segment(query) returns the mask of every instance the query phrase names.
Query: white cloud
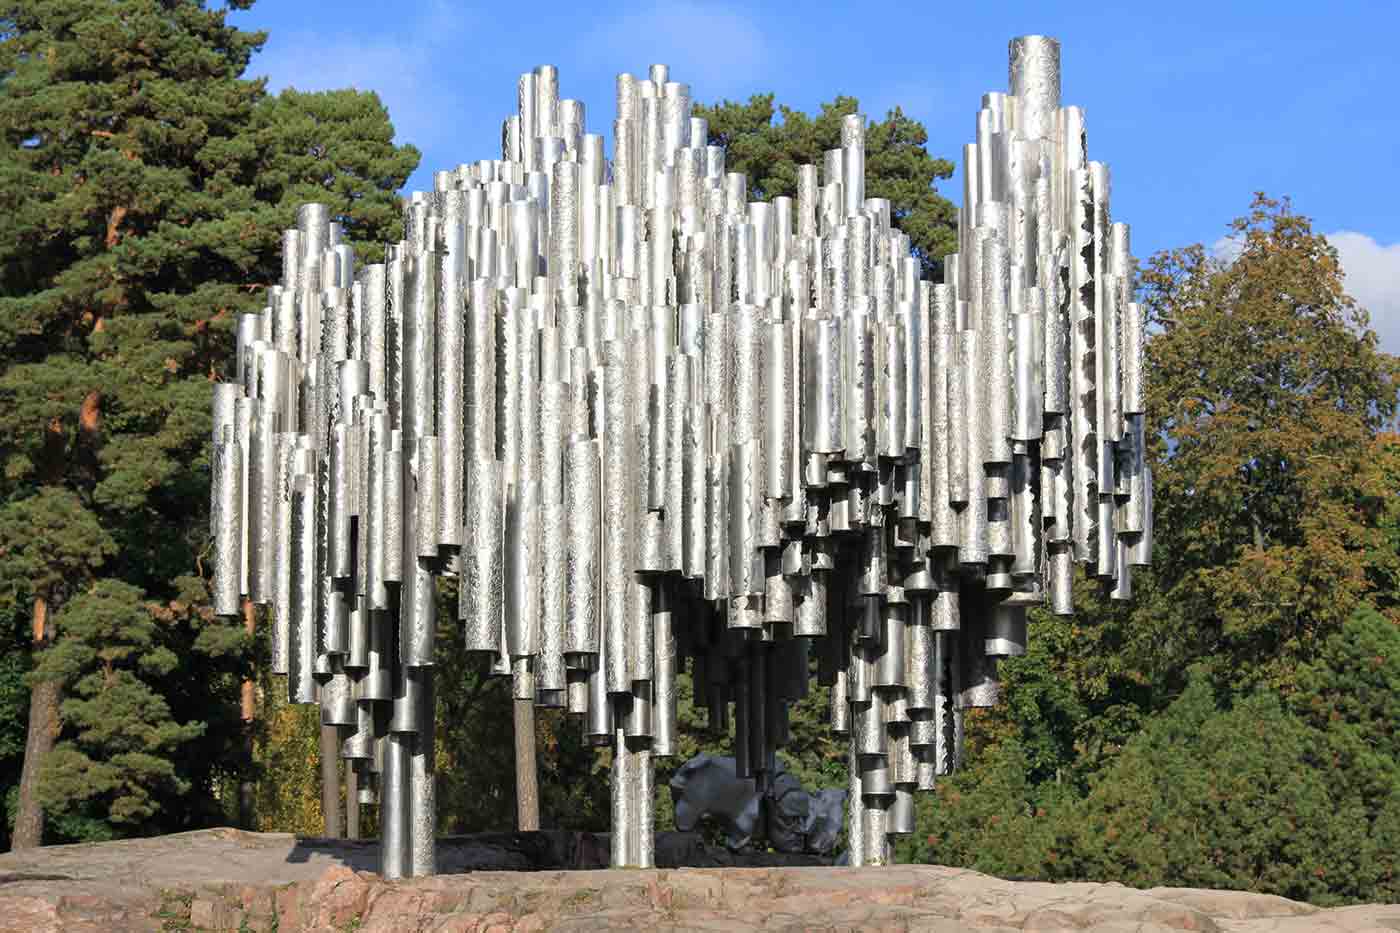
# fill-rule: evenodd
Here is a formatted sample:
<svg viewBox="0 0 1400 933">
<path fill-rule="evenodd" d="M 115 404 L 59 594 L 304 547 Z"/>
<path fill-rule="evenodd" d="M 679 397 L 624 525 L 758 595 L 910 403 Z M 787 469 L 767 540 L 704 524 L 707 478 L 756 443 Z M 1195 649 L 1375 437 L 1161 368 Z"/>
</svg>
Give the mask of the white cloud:
<svg viewBox="0 0 1400 933">
<path fill-rule="evenodd" d="M 1222 236 L 1209 246 L 1209 255 L 1228 264 L 1232 264 L 1239 256 L 1244 248 L 1240 239 L 1235 236 Z"/>
<path fill-rule="evenodd" d="M 1400 243 L 1383 245 L 1367 234 L 1344 230 L 1324 235 L 1332 246 L 1337 249 L 1345 279 L 1345 290 L 1370 314 L 1370 326 L 1378 335 L 1381 349 L 1400 356 Z M 1212 243 L 1208 250 L 1211 256 L 1226 263 L 1232 263 L 1241 253 L 1244 245 L 1237 236 L 1224 236 Z"/>
<path fill-rule="evenodd" d="M 1392 354 L 1400 354 L 1400 243 L 1382 244 L 1367 234 L 1345 230 L 1325 235 L 1329 242 L 1337 249 L 1344 273 L 1346 291 L 1370 312 L 1371 326 L 1379 335 L 1381 348 Z"/>
<path fill-rule="evenodd" d="M 739 8 L 687 0 L 676 0 L 624 13 L 599 25 L 577 44 L 580 49 L 593 49 L 597 60 L 616 69 L 643 75 L 651 63 L 667 63 L 675 80 L 689 84 L 696 99 L 711 100 L 722 94 L 736 93 L 749 87 L 764 71 L 771 73 L 775 59 L 761 29 Z"/>
</svg>

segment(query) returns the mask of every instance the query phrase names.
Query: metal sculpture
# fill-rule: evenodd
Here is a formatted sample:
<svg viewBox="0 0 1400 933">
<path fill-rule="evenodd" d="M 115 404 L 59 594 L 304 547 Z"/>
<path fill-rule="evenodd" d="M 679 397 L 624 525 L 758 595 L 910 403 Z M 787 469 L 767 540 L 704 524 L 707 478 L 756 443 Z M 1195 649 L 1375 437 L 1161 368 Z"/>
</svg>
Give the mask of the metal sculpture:
<svg viewBox="0 0 1400 933">
<path fill-rule="evenodd" d="M 727 846 L 737 851 L 750 843 L 756 835 L 779 852 L 829 855 L 836 847 L 842 826 L 847 791 L 830 788 L 808 792 L 785 767 L 781 759 L 775 759 L 766 775 L 768 787 L 760 789 L 752 777 L 740 778 L 735 757 L 701 753 L 681 765 L 669 780 L 676 829 L 683 832 L 694 831 L 706 820 L 718 825 Z"/>
<path fill-rule="evenodd" d="M 865 196 L 865 118 L 845 117 L 840 147 L 798 173 L 797 195 L 756 204 L 691 110 L 690 90 L 657 64 L 646 78 L 619 75 L 611 161 L 577 101 L 558 98 L 556 69 L 545 65 L 519 78 L 517 114 L 504 121 L 501 157 L 444 171 L 405 204 L 406 240 L 389 247 L 386 262 L 360 268 L 325 206 L 306 204 L 284 237 L 284 273 L 262 312 L 239 319 L 235 381 L 216 387 L 214 406 L 215 611 L 238 613 L 241 595 L 271 608 L 273 671 L 287 674 L 291 701 L 320 704 L 323 722 L 338 727 L 364 803 L 379 803 L 383 872 L 390 877 L 434 872 L 433 668 L 438 576 L 456 576 L 465 647 L 489 655 L 520 697 L 575 713 L 586 736 L 612 749 L 612 864 L 652 864 L 652 758 L 675 753 L 677 678 L 688 658 L 695 702 L 718 728 L 733 726 L 737 772 L 764 785 L 787 734 L 787 703 L 806 695 L 811 674 L 831 691 L 831 729 L 849 739 L 848 845 L 853 865 L 886 862 L 889 836 L 914 831 L 913 793 L 957 765 L 962 711 L 997 701 L 996 659 L 1025 651 L 1027 606 L 1071 613 L 1073 564 L 1084 565 L 1120 599 L 1131 596 L 1131 568 L 1151 560 L 1151 477 L 1143 458 L 1142 312 L 1132 300 L 1127 226 L 1109 221 L 1109 170 L 1087 159 L 1082 111 L 1060 105 L 1058 43 L 1038 36 L 1010 42 L 1010 92 L 986 94 L 965 156 L 958 253 L 945 258 L 943 284 L 924 282 L 907 237 L 893 228 L 890 202 Z"/>
</svg>

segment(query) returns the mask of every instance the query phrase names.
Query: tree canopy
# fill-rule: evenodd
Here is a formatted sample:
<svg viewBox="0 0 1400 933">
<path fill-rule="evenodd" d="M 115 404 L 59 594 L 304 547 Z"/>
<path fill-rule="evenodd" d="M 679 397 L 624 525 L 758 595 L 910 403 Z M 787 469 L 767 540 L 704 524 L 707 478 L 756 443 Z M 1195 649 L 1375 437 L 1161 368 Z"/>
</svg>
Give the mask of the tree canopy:
<svg viewBox="0 0 1400 933">
<path fill-rule="evenodd" d="M 1241 250 L 1231 262 L 1210 258 L 1198 245 L 1156 256 L 1141 279 L 1151 321 L 1161 330 L 1148 344 L 1152 373 L 1149 403 L 1160 438 L 1156 515 L 1162 533 L 1157 577 L 1180 625 L 1201 639 L 1200 650 L 1236 670 L 1257 670 L 1260 676 L 1283 676 L 1294 661 L 1311 653 L 1313 641 L 1339 628 L 1373 586 L 1366 571 L 1367 555 L 1379 556 L 1384 544 L 1376 513 L 1394 493 L 1373 454 L 1378 432 L 1395 416 L 1400 377 L 1395 360 L 1380 351 L 1364 310 L 1346 295 L 1336 251 L 1285 203 L 1260 196 L 1230 228 Z"/>
<path fill-rule="evenodd" d="M 194 0 L 30 0 L 0 4 L 0 439 L 0 542 L 6 542 L 3 608 L 16 625 L 9 637 L 23 645 L 40 600 L 47 630 L 37 648 L 57 638 L 34 677 L 67 685 L 59 746 L 42 782 L 50 812 L 89 806 L 115 827 L 169 827 L 208 807 L 213 769 L 236 764 L 238 728 L 230 722 L 208 732 L 202 724 L 230 705 L 217 697 L 246 670 L 249 647 L 240 631 L 209 614 L 199 563 L 206 546 L 211 380 L 226 365 L 237 315 L 262 305 L 261 284 L 277 281 L 280 234 L 304 199 L 326 200 L 364 254 L 398 235 L 398 189 L 419 161 L 416 149 L 395 145 L 387 113 L 375 95 L 355 91 L 267 96 L 263 81 L 241 77 L 266 35 L 232 27 L 226 13 L 250 6 L 246 0 L 213 10 Z M 207 734 L 213 742 L 194 756 L 190 744 Z M 125 735 L 113 724 L 139 710 Z M 98 688 L 93 664 L 110 680 Z"/>
<path fill-rule="evenodd" d="M 1400 754 L 1391 703 L 1400 644 L 1395 588 L 1400 550 L 1400 441 L 1389 431 L 1397 406 L 1397 360 L 1379 350 L 1364 311 L 1348 295 L 1335 252 L 1287 202 L 1259 195 L 1230 229 L 1241 247 L 1234 258 L 1214 257 L 1199 245 L 1163 252 L 1149 261 L 1138 282 L 1153 323 L 1147 347 L 1156 537 L 1154 565 L 1135 580 L 1135 603 L 1114 604 L 1087 582 L 1077 588 L 1075 617 L 1034 613 L 1027 656 L 1003 662 L 1005 703 L 972 719 L 968 740 L 983 747 L 926 812 L 933 830 L 907 847 L 908 856 L 1033 877 L 1247 888 L 1323 903 L 1394 899 L 1400 844 Z"/>
<path fill-rule="evenodd" d="M 710 144 L 726 146 L 726 170 L 745 173 L 752 198 L 762 200 L 797 195 L 799 167 L 805 164 L 821 166 L 825 151 L 840 148 L 842 120 L 847 115 L 859 112 L 859 101 L 846 95 L 824 104 L 815 116 L 782 105 L 775 110 L 773 94 L 754 94 L 747 103 L 723 101 L 713 105 L 696 105 L 695 114 L 708 120 Z M 883 120 L 866 124 L 866 196 L 890 200 L 893 224 L 908 236 L 923 264 L 925 275 L 940 280 L 943 257 L 957 251 L 956 207 L 936 191 L 936 182 L 953 176 L 953 163 L 928 153 L 926 129 L 896 106 Z"/>
</svg>

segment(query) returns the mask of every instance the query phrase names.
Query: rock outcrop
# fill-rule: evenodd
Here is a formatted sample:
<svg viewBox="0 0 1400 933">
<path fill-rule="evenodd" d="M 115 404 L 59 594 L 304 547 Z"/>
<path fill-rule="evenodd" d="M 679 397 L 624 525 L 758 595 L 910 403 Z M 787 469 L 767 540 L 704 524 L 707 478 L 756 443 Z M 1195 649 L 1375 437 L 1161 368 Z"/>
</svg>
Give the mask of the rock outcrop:
<svg viewBox="0 0 1400 933">
<path fill-rule="evenodd" d="M 375 845 L 221 829 L 132 841 L 55 847 L 0 856 L 0 933 L 45 933 L 49 931 L 181 930 L 272 931 L 294 933 L 421 931 L 745 930 L 1050 931 L 1297 931 L 1400 931 L 1400 905 L 1321 909 L 1273 896 L 1238 892 L 1167 888 L 1136 890 L 1116 884 L 1009 882 L 962 869 L 923 865 L 848 869 L 803 867 L 575 870 L 553 867 L 530 871 L 480 870 L 516 852 L 526 865 L 592 863 L 597 839 L 589 834 L 556 833 L 483 835 L 443 841 L 444 870 L 462 873 L 388 883 L 372 872 Z"/>
</svg>

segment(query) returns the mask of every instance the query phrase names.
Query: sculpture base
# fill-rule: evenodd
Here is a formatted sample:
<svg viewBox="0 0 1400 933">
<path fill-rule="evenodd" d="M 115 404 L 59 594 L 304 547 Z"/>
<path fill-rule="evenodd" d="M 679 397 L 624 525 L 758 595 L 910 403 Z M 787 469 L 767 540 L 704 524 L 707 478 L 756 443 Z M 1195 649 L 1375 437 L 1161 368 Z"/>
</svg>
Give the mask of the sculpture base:
<svg viewBox="0 0 1400 933">
<path fill-rule="evenodd" d="M 1156 929 L 1312 931 L 1400 928 L 1400 906 L 1355 907 L 1326 911 L 1270 895 L 1168 888 L 1139 891 L 1117 885 L 1014 883 L 965 870 L 933 866 L 894 866 L 876 869 L 818 868 L 484 872 L 389 882 L 353 867 L 359 858 L 374 859 L 374 843 L 310 839 L 218 829 L 139 840 L 48 848 L 0 855 L 0 933 L 63 930 L 277 930 L 282 933 L 318 930 L 488 929 L 813 929 Z M 440 839 L 440 854 L 473 844 L 496 850 L 518 833 Z M 519 847 L 553 853 L 565 833 L 539 833 Z"/>
</svg>

